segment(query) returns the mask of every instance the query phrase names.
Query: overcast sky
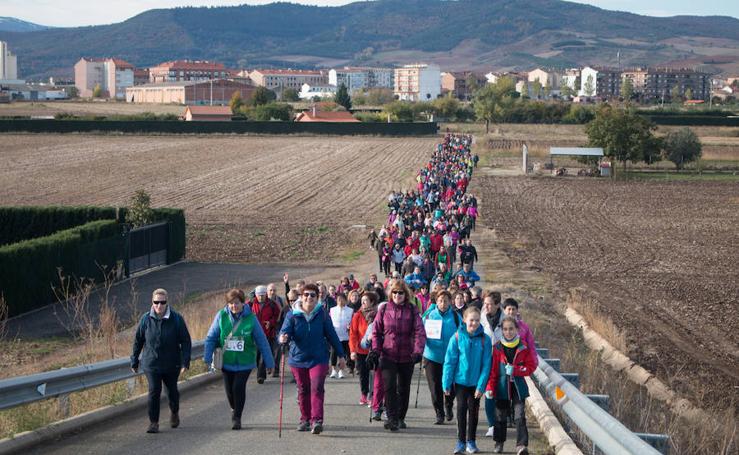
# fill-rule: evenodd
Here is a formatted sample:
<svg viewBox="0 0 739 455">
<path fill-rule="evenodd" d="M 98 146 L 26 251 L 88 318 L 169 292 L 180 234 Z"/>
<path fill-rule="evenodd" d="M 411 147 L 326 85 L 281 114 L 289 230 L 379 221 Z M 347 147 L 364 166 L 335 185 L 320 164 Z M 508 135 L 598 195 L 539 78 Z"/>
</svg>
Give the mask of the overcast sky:
<svg viewBox="0 0 739 455">
<path fill-rule="evenodd" d="M 213 0 L 115 0 L 0 0 L 0 16 L 13 17 L 43 25 L 65 27 L 104 24 L 120 22 L 147 10 L 158 8 L 169 8 L 177 6 L 216 6 L 270 3 L 274 0 Z M 739 18 L 739 0 L 573 0 L 579 3 L 586 3 L 607 9 L 625 11 L 655 16 L 668 16 L 684 14 L 697 15 L 725 15 Z M 295 3 L 329 6 L 335 6 L 350 3 L 356 0 L 291 0 Z"/>
</svg>

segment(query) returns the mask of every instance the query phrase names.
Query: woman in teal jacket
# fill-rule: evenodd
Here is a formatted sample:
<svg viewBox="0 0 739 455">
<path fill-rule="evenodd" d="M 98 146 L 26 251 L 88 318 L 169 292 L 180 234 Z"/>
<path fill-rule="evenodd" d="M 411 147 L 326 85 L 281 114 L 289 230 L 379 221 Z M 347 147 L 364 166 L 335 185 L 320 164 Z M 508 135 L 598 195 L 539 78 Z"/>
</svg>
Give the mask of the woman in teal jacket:
<svg viewBox="0 0 739 455">
<path fill-rule="evenodd" d="M 457 403 L 458 440 L 454 453 L 477 453 L 476 438 L 480 401 L 486 389 L 492 361 L 492 345 L 490 337 L 485 334 L 480 322 L 480 310 L 475 307 L 468 307 L 464 313 L 464 323 L 450 340 L 445 357 L 443 372 L 443 387 L 445 395 L 450 395 L 454 386 Z"/>
<path fill-rule="evenodd" d="M 435 424 L 440 425 L 444 422 L 445 414 L 448 421 L 453 420 L 453 412 L 454 394 L 444 395 L 442 385 L 442 377 L 444 360 L 449 342 L 460 324 L 460 318 L 451 308 L 451 294 L 445 290 L 436 294 L 435 304 L 431 305 L 423 316 L 423 320 L 427 335 L 423 356 L 425 360 L 425 372 L 433 406 L 436 412 L 436 419 Z M 438 330 L 439 324 L 441 324 L 440 333 Z"/>
</svg>

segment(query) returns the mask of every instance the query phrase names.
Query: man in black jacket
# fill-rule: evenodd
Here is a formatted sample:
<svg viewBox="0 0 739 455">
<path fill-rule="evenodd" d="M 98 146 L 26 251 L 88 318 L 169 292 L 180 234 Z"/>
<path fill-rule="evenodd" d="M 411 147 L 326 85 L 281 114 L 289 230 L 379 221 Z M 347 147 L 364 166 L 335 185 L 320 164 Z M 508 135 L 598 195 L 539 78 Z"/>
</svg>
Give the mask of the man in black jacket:
<svg viewBox="0 0 739 455">
<path fill-rule="evenodd" d="M 463 244 L 459 246 L 460 256 L 460 264 L 463 265 L 467 263 L 471 264 L 472 267 L 474 267 L 474 262 L 478 260 L 477 252 L 475 247 L 471 244 L 471 240 L 468 238 L 466 238 Z"/>
<path fill-rule="evenodd" d="M 146 433 L 158 433 L 159 429 L 160 399 L 163 383 L 167 390 L 169 405 L 171 413 L 170 422 L 172 428 L 177 428 L 180 422 L 178 413 L 179 409 L 179 393 L 177 385 L 179 375 L 189 369 L 191 353 L 191 338 L 183 317 L 170 308 L 167 301 L 167 292 L 163 289 L 158 289 L 153 292 L 151 310 L 142 316 L 138 325 L 134 339 L 131 358 L 131 370 L 137 374 L 139 367 L 139 357 L 141 353 L 141 367 L 148 380 L 148 411 L 150 423 Z"/>
</svg>

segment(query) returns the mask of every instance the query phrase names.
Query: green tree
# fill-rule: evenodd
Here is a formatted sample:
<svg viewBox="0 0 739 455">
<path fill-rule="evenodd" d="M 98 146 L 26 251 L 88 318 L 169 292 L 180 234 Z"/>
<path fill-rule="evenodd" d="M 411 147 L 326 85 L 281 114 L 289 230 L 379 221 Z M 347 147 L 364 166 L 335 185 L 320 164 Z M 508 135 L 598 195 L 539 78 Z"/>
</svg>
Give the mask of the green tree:
<svg viewBox="0 0 739 455">
<path fill-rule="evenodd" d="M 679 85 L 675 84 L 670 91 L 670 96 L 672 104 L 673 103 L 679 103 L 681 100 L 681 93 Z"/>
<path fill-rule="evenodd" d="M 530 86 L 533 94 L 536 99 L 540 99 L 542 92 L 543 88 L 542 84 L 539 80 L 538 77 L 536 80 L 532 82 Z"/>
<path fill-rule="evenodd" d="M 450 120 L 454 119 L 456 115 L 460 108 L 461 103 L 455 98 L 449 94 L 447 96 L 437 99 L 431 102 L 434 109 L 435 114 L 441 118 L 446 120 Z"/>
<path fill-rule="evenodd" d="M 465 81 L 467 92 L 472 97 L 476 91 L 480 89 L 480 85 L 478 81 L 478 78 L 475 73 L 469 73 L 466 78 Z"/>
<path fill-rule="evenodd" d="M 295 102 L 300 100 L 300 98 L 299 94 L 297 90 L 293 88 L 288 88 L 284 90 L 283 91 L 281 95 L 281 101 L 291 102 Z"/>
<path fill-rule="evenodd" d="M 102 88 L 100 84 L 96 84 L 93 90 L 92 94 L 93 98 L 98 98 L 102 97 Z"/>
<path fill-rule="evenodd" d="M 136 191 L 131 199 L 130 204 L 127 210 L 125 220 L 135 228 L 150 224 L 153 222 L 154 214 L 151 205 L 151 197 L 145 190 L 141 189 Z"/>
<path fill-rule="evenodd" d="M 692 100 L 693 98 L 693 93 L 691 88 L 687 88 L 685 91 L 685 95 L 684 95 L 686 100 Z"/>
<path fill-rule="evenodd" d="M 262 86 L 258 86 L 254 91 L 250 100 L 250 105 L 255 107 L 269 103 L 276 100 L 276 93 Z"/>
<path fill-rule="evenodd" d="M 394 101 L 394 97 L 392 89 L 386 88 L 375 88 L 367 91 L 367 104 L 374 106 L 381 106 Z"/>
<path fill-rule="evenodd" d="M 591 146 L 602 147 L 606 156 L 622 162 L 624 169 L 627 161 L 643 161 L 650 164 L 657 160 L 661 149 L 660 142 L 652 133 L 657 128 L 645 118 L 639 115 L 632 109 L 622 109 L 614 108 L 608 105 L 603 105 L 596 113 L 595 117 L 586 127 L 586 132 Z"/>
<path fill-rule="evenodd" d="M 563 77 L 563 80 L 560 86 L 560 96 L 563 98 L 570 98 L 574 96 L 576 92 L 573 88 L 568 85 L 567 84 L 565 79 Z"/>
<path fill-rule="evenodd" d="M 679 171 L 683 168 L 685 164 L 696 160 L 700 158 L 702 151 L 702 145 L 700 140 L 696 134 L 690 129 L 686 127 L 676 131 L 672 131 L 667 134 L 663 142 L 663 156 L 676 165 L 676 169 Z"/>
<path fill-rule="evenodd" d="M 634 93 L 634 88 L 632 80 L 625 76 L 622 80 L 620 88 L 620 93 L 623 99 L 627 101 L 632 100 Z"/>
<path fill-rule="evenodd" d="M 583 89 L 584 89 L 584 93 L 587 97 L 591 97 L 595 95 L 595 90 L 596 90 L 594 78 L 592 74 L 589 74 L 585 82 Z"/>
<path fill-rule="evenodd" d="M 264 104 L 254 107 L 252 114 L 249 118 L 256 121 L 290 121 L 292 118 L 292 108 L 289 104 L 270 102 L 271 103 Z"/>
<path fill-rule="evenodd" d="M 520 91 L 520 97 L 523 98 L 528 99 L 530 96 L 530 86 L 528 82 L 529 81 L 521 81 L 520 86 L 521 86 Z"/>
<path fill-rule="evenodd" d="M 342 106 L 348 111 L 352 108 L 352 101 L 346 86 L 343 83 L 339 86 L 333 101 Z"/>
<path fill-rule="evenodd" d="M 394 101 L 385 105 L 383 110 L 385 114 L 385 116 L 389 115 L 392 120 L 398 122 L 412 122 L 414 118 L 414 112 L 413 108 L 409 102 L 403 101 Z"/>
<path fill-rule="evenodd" d="M 232 96 L 230 100 L 229 105 L 232 111 L 232 113 L 237 114 L 240 110 L 244 103 L 243 102 L 240 91 L 235 91 Z"/>
<path fill-rule="evenodd" d="M 486 132 L 489 132 L 490 123 L 499 121 L 515 102 L 519 95 L 516 91 L 516 84 L 515 80 L 509 77 L 502 77 L 494 84 L 487 84 L 477 91 L 473 101 L 474 110 L 478 120 L 484 120 L 486 123 Z"/>
</svg>

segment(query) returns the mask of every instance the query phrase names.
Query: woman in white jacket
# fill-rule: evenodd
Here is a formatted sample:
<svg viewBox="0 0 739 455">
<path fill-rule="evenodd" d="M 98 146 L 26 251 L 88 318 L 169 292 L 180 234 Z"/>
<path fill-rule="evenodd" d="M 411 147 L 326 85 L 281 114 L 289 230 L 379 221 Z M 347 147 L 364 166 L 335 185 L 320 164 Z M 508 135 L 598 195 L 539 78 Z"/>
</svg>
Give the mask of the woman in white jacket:
<svg viewBox="0 0 739 455">
<path fill-rule="evenodd" d="M 337 305 L 330 309 L 330 315 L 332 322 L 334 328 L 345 352 L 349 352 L 349 330 L 354 310 L 347 305 L 348 301 L 346 295 L 342 293 L 338 293 L 336 297 Z M 346 376 L 341 368 L 337 368 L 337 354 L 333 348 L 331 354 L 331 370 L 330 377 L 342 379 Z M 353 361 L 347 361 L 348 368 L 352 370 L 354 366 Z"/>
</svg>

